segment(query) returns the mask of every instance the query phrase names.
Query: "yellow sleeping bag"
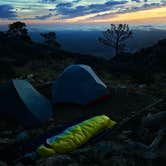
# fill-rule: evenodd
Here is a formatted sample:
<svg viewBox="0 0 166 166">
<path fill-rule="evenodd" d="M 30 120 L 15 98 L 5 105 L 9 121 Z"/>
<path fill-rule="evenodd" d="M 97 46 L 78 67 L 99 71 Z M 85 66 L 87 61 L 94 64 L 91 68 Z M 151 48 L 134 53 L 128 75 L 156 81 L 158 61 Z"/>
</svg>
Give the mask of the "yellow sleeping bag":
<svg viewBox="0 0 166 166">
<path fill-rule="evenodd" d="M 117 123 L 108 117 L 104 115 L 100 115 L 102 116 L 96 116 L 94 117 L 84 121 L 78 124 L 68 128 L 61 133 L 48 139 L 47 140 L 47 146 L 42 145 L 37 148 L 37 150 L 38 154 L 42 157 L 48 157 L 54 155 L 67 153 L 72 151 L 76 149 L 87 142 L 89 139 L 98 134 L 106 129 L 111 127 L 115 125 Z"/>
</svg>

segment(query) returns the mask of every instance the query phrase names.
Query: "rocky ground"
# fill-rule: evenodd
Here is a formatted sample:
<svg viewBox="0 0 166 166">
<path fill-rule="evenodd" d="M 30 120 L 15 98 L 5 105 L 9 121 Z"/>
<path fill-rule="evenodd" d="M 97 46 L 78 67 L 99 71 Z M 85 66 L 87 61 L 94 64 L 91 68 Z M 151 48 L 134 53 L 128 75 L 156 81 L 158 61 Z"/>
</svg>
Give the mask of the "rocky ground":
<svg viewBox="0 0 166 166">
<path fill-rule="evenodd" d="M 75 166 L 80 165 L 95 166 L 99 165 L 128 166 L 138 166 L 147 165 L 145 166 L 165 165 L 165 143 L 164 139 L 166 134 L 165 130 L 165 126 L 166 112 L 165 114 L 166 103 L 161 92 L 159 97 L 158 91 L 152 90 L 152 87 L 148 87 L 145 85 L 133 85 L 132 87 L 126 84 L 125 86 L 120 85 L 114 86 L 110 86 L 110 90 L 112 93 L 112 97 L 103 103 L 85 108 L 81 108 L 77 106 L 58 106 L 54 109 L 60 113 L 55 114 L 55 117 L 47 124 L 40 128 L 27 131 L 24 131 L 23 128 L 12 123 L 1 122 L 0 127 L 0 146 L 1 160 L 0 165 L 4 166 L 13 165 L 21 166 L 28 165 L 44 166 L 65 165 Z M 65 154 L 42 159 L 33 160 L 31 155 L 31 159 L 20 159 L 24 155 L 20 149 L 20 145 L 56 127 L 60 127 L 72 122 L 75 119 L 82 118 L 83 112 L 86 113 L 86 117 L 90 117 L 99 114 L 105 114 L 118 122 L 118 126 L 99 140 L 92 142 L 69 154 Z M 65 113 L 72 110 L 72 114 L 76 115 L 72 119 Z M 143 109 L 152 104 L 153 105 L 144 110 Z M 40 89 L 42 93 L 46 91 L 41 89 Z M 22 137 L 19 133 L 23 133 Z M 28 133 L 28 137 L 24 136 Z"/>
<path fill-rule="evenodd" d="M 71 64 L 85 64 L 90 65 L 109 88 L 111 96 L 108 100 L 100 104 L 87 107 L 83 107 L 64 105 L 55 107 L 55 115 L 48 123 L 41 127 L 31 130 L 25 130 L 14 122 L 0 121 L 0 166 L 22 166 L 26 165 L 47 166 L 79 166 L 99 166 L 109 165 L 118 166 L 160 166 L 165 165 L 166 143 L 165 139 L 166 105 L 166 89 L 165 56 L 166 40 L 159 41 L 156 45 L 140 51 L 132 56 L 123 56 L 113 60 L 107 61 L 103 59 L 89 56 L 70 53 L 60 49 L 51 49 L 47 46 L 37 43 L 5 38 L 1 32 L 0 37 L 0 51 L 3 56 L 0 59 L 0 83 L 3 83 L 12 78 L 27 79 L 43 94 L 49 98 L 51 90 L 50 89 L 51 82 L 57 78 L 64 68 Z M 33 149 L 27 149 L 25 145 L 39 136 L 55 128 L 57 133 L 61 131 L 66 127 L 78 121 L 78 119 L 85 119 L 99 114 L 106 114 L 112 119 L 117 121 L 119 124 L 103 137 L 95 141 L 94 140 L 73 152 L 66 154 L 54 156 L 44 159 L 37 159 L 33 160 L 33 154 L 30 156 L 24 154 L 28 153 Z"/>
<path fill-rule="evenodd" d="M 119 166 L 136 166 L 149 165 L 147 166 L 165 165 L 165 138 L 166 134 L 165 129 L 165 118 L 166 112 L 159 110 L 160 109 L 164 110 L 166 106 L 165 102 L 161 102 L 146 110 L 152 113 L 151 117 L 147 115 L 146 111 L 128 121 L 128 124 L 125 126 L 126 121 L 123 126 L 114 130 L 107 135 L 98 142 L 96 144 L 92 144 L 88 145 L 69 154 L 56 156 L 45 159 L 38 160 L 35 164 L 44 166 L 48 165 L 52 166 L 53 165 L 88 165 L 86 166 L 93 165 L 99 165 L 104 166 L 108 165 Z M 159 111 L 158 115 L 155 113 Z"/>
<path fill-rule="evenodd" d="M 134 76 L 130 73 L 112 72 L 109 69 L 109 65 L 103 65 L 100 61 L 93 64 L 93 59 L 91 59 L 90 64 L 102 80 L 106 83 L 110 90 L 111 97 L 104 102 L 97 105 L 82 107 L 70 105 L 61 105 L 55 107 L 55 116 L 46 124 L 40 128 L 26 131 L 20 126 L 17 125 L 13 122 L 0 122 L 0 166 L 11 165 L 17 166 L 32 165 L 40 166 L 69 165 L 83 165 L 87 166 L 94 165 L 133 166 L 145 165 L 147 166 L 164 165 L 165 147 L 164 137 L 165 135 L 164 126 L 158 126 L 158 122 L 160 122 L 161 118 L 153 118 L 157 121 L 153 127 L 144 126 L 143 120 L 147 116 L 166 111 L 166 104 L 165 100 L 166 88 L 166 75 L 164 72 L 154 73 L 150 77 Z M 65 154 L 57 156 L 50 157 L 46 159 L 31 160 L 27 159 L 20 159 L 27 153 L 19 148 L 23 145 L 39 136 L 55 128 L 60 128 L 60 131 L 70 124 L 76 123 L 78 119 L 85 119 L 100 114 L 107 114 L 111 119 L 115 120 L 120 124 L 126 122 L 121 127 L 114 130 L 94 143 L 93 141 L 87 145 L 69 154 Z M 72 63 L 80 63 L 80 60 L 76 60 L 65 58 L 67 59 L 60 58 L 59 60 L 53 61 L 47 64 L 39 61 L 27 64 L 27 66 L 15 68 L 15 71 L 20 79 L 28 79 L 41 93 L 50 98 L 50 89 L 51 83 L 63 70 L 66 66 Z M 147 109 L 137 116 L 128 120 L 128 118 L 136 115 L 149 105 L 156 103 L 157 100 L 157 104 Z M 37 71 L 32 68 L 38 64 Z M 81 62 L 82 63 L 87 60 L 83 58 Z M 69 116 L 68 112 L 74 116 Z M 145 83 L 144 79 L 148 79 Z M 161 98 L 165 101 L 160 101 Z"/>
</svg>

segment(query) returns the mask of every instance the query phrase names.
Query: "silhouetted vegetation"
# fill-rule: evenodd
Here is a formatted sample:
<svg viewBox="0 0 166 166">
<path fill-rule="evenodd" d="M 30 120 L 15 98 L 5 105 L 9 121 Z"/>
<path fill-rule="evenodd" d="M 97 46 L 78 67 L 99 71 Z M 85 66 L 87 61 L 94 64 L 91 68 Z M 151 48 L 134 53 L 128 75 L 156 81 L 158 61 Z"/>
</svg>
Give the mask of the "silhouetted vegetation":
<svg viewBox="0 0 166 166">
<path fill-rule="evenodd" d="M 60 51 L 62 55 L 63 53 L 64 52 L 57 49 L 58 47 L 59 49 L 60 45 L 56 40 L 56 34 L 53 32 L 42 34 L 46 42 L 42 43 L 38 43 L 33 41 L 28 33 L 28 30 L 25 23 L 21 22 L 18 21 L 13 23 L 8 26 L 9 27 L 7 31 L 1 32 L 0 33 L 0 47 L 1 55 L 0 60 L 3 59 L 1 60 L 7 59 L 8 63 L 10 63 L 12 67 L 13 65 L 22 66 L 29 62 L 33 60 L 39 60 L 43 59 L 44 60 L 49 59 L 49 54 L 55 54 L 53 55 L 59 54 Z"/>
<path fill-rule="evenodd" d="M 0 60 L 0 76 L 1 80 L 8 78 L 10 79 L 11 78 L 15 75 L 14 71 L 9 61 L 8 63 L 6 59 L 6 61 L 4 60 Z"/>
<path fill-rule="evenodd" d="M 22 22 L 18 22 L 20 21 L 16 22 L 15 22 L 11 24 L 8 26 L 9 28 L 7 32 L 7 34 L 9 37 L 21 39 L 25 41 L 31 41 L 31 38 L 28 34 L 28 29 L 26 28 L 26 24 Z"/>
<path fill-rule="evenodd" d="M 114 25 L 116 24 L 111 24 L 111 28 L 106 30 L 107 31 L 103 32 L 103 36 L 98 39 L 100 43 L 105 44 L 103 45 L 109 46 L 115 49 L 115 55 L 118 56 L 123 52 L 126 45 L 125 41 L 131 37 L 132 36 L 132 32 L 129 27 L 129 25 L 125 24 L 120 24 Z"/>
<path fill-rule="evenodd" d="M 117 50 L 117 56 L 108 61 L 103 58 L 99 58 L 94 56 L 88 55 L 82 55 L 78 53 L 73 53 L 63 50 L 60 45 L 57 41 L 56 34 L 55 32 L 42 33 L 41 35 L 44 39 L 44 43 L 40 43 L 32 41 L 29 36 L 27 27 L 25 23 L 20 22 L 16 22 L 8 26 L 10 28 L 4 32 L 0 32 L 0 49 L 1 55 L 0 60 L 1 70 L 0 77 L 8 79 L 17 76 L 17 78 L 20 74 L 25 75 L 28 73 L 35 71 L 41 71 L 44 81 L 53 76 L 55 71 L 50 72 L 50 70 L 55 69 L 57 65 L 59 71 L 65 64 L 80 63 L 89 65 L 93 68 L 98 72 L 103 73 L 103 69 L 107 69 L 106 77 L 110 78 L 111 72 L 129 73 L 133 80 L 138 83 L 146 83 L 148 84 L 153 82 L 153 72 L 160 71 L 164 71 L 166 67 L 166 60 L 165 56 L 166 46 L 166 40 L 161 40 L 155 45 L 132 54 L 121 52 L 124 50 L 125 44 L 124 42 L 130 37 L 131 37 L 132 33 L 129 28 L 127 24 L 112 25 L 112 30 L 107 30 L 101 40 L 105 41 L 103 37 L 108 38 L 107 44 L 110 46 L 112 45 L 111 41 L 116 42 L 116 38 L 118 34 L 118 43 L 113 43 L 118 45 Z M 24 72 L 18 72 L 18 68 L 24 68 Z M 119 56 L 121 54 L 124 56 Z"/>
<path fill-rule="evenodd" d="M 148 68 L 146 69 L 152 72 L 153 71 L 159 71 L 164 69 L 165 71 L 166 67 L 166 58 L 165 54 L 166 50 L 166 39 L 164 39 L 159 41 L 154 45 L 150 47 L 146 48 L 145 48 L 137 52 L 132 56 L 135 63 L 136 64 L 142 65 L 141 69 L 142 68 Z"/>
<path fill-rule="evenodd" d="M 140 71 L 138 72 L 133 72 L 132 75 L 132 79 L 133 79 L 135 83 L 141 84 L 145 84 L 150 85 L 153 83 L 154 83 L 155 78 L 154 77 L 153 73 L 149 71 L 145 71 L 145 72 Z"/>
<path fill-rule="evenodd" d="M 44 43 L 49 46 L 51 47 L 55 47 L 60 48 L 61 45 L 56 41 L 56 33 L 54 32 L 49 32 L 47 33 L 41 33 L 41 35 L 44 39 Z"/>
</svg>

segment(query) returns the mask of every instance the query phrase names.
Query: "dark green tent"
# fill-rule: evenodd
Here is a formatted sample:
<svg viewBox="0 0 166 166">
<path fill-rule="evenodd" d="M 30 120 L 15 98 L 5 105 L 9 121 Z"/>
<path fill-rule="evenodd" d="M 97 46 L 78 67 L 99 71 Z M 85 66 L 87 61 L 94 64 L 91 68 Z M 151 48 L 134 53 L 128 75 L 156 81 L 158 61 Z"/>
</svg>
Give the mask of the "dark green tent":
<svg viewBox="0 0 166 166">
<path fill-rule="evenodd" d="M 6 84 L 1 86 L 0 89 L 0 114 L 1 118 L 5 119 L 6 118 L 11 118 L 17 121 L 17 122 L 25 127 L 29 127 L 27 128 L 38 126 L 50 119 L 52 115 L 52 108 L 51 104 L 48 100 L 32 87 L 32 86 L 28 81 L 24 80 L 11 80 Z"/>
</svg>

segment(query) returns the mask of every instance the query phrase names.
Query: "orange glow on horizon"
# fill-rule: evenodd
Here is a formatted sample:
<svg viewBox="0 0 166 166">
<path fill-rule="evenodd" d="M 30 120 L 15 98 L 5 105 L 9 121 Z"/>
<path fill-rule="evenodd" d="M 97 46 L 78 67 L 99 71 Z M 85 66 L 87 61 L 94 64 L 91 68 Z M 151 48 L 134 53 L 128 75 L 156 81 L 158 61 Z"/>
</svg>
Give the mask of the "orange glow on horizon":
<svg viewBox="0 0 166 166">
<path fill-rule="evenodd" d="M 85 23 L 112 23 L 110 22 L 116 23 L 120 22 L 133 23 L 166 23 L 166 6 L 162 6 L 164 7 L 155 8 L 144 10 L 132 12 L 120 14 L 116 14 L 112 16 L 111 15 L 109 16 L 98 19 L 94 19 L 93 16 L 88 19 L 84 18 L 86 16 L 83 16 L 67 20 L 67 22 L 71 22 L 75 23 L 80 21 L 80 20 L 84 22 Z"/>
</svg>

